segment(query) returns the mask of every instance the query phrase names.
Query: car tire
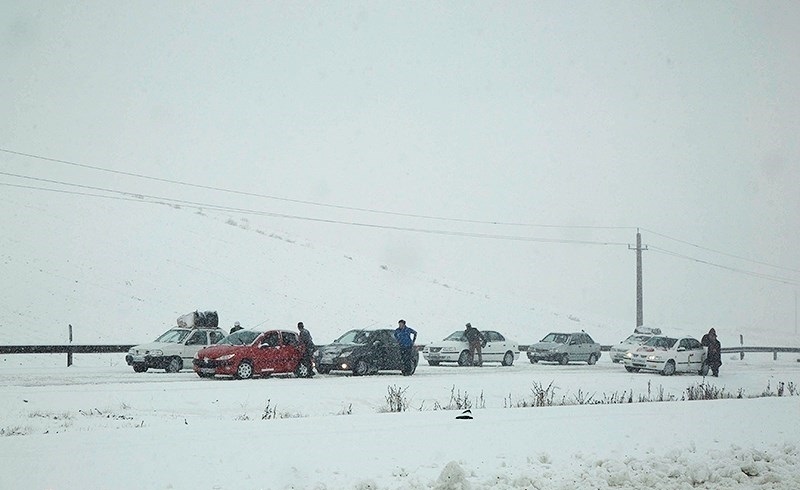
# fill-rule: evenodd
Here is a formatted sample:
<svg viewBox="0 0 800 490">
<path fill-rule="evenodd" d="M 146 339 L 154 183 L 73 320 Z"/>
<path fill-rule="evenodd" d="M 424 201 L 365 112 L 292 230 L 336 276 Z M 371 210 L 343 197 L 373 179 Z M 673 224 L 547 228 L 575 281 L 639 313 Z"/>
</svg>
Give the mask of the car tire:
<svg viewBox="0 0 800 490">
<path fill-rule="evenodd" d="M 503 366 L 509 366 L 513 365 L 514 360 L 514 356 L 513 352 L 509 351 L 507 352 L 506 352 L 503 358 L 502 363 Z"/>
<path fill-rule="evenodd" d="M 253 369 L 252 365 L 250 361 L 244 360 L 239 365 L 234 376 L 238 379 L 248 379 L 252 378 L 253 374 Z"/>
<path fill-rule="evenodd" d="M 317 372 L 324 375 L 328 374 L 331 372 L 331 368 L 323 367 L 317 367 Z"/>
<path fill-rule="evenodd" d="M 567 365 L 569 362 L 569 357 L 567 354 L 563 354 L 559 360 L 559 363 L 562 365 Z"/>
<path fill-rule="evenodd" d="M 469 351 L 463 350 L 459 356 L 458 361 L 458 365 L 461 366 L 467 366 L 472 365 L 471 355 L 470 357 Z"/>
<path fill-rule="evenodd" d="M 302 363 L 299 363 L 294 371 L 294 373 L 295 377 L 300 378 L 304 378 L 311 377 L 312 373 L 307 366 Z"/>
<path fill-rule="evenodd" d="M 538 359 L 534 358 L 529 358 L 530 363 L 532 364 L 536 364 L 538 363 Z"/>
<path fill-rule="evenodd" d="M 353 369 L 353 376 L 363 376 L 369 373 L 370 370 L 369 365 L 365 360 L 361 359 L 354 364 Z"/>
<path fill-rule="evenodd" d="M 635 373 L 639 372 L 639 370 L 641 369 L 628 366 L 625 366 L 626 371 L 633 373 Z"/>
<path fill-rule="evenodd" d="M 438 366 L 440 365 L 440 361 L 427 361 L 430 366 Z"/>
<path fill-rule="evenodd" d="M 145 372 L 149 369 L 148 368 L 146 365 L 142 364 L 134 364 L 133 367 L 134 372 L 139 373 Z"/>
<path fill-rule="evenodd" d="M 171 357 L 165 371 L 169 373 L 175 373 L 180 371 L 183 367 L 183 360 L 179 357 Z"/>
<path fill-rule="evenodd" d="M 215 375 L 212 373 L 205 373 L 197 372 L 198 376 L 202 378 L 213 378 Z"/>
<path fill-rule="evenodd" d="M 588 366 L 589 365 L 593 365 L 596 364 L 597 360 L 597 359 L 594 353 L 591 353 L 587 361 Z"/>
<path fill-rule="evenodd" d="M 661 374 L 665 376 L 670 376 L 674 374 L 675 374 L 676 368 L 675 363 L 673 360 L 669 360 L 665 365 L 663 370 L 662 370 Z"/>
</svg>

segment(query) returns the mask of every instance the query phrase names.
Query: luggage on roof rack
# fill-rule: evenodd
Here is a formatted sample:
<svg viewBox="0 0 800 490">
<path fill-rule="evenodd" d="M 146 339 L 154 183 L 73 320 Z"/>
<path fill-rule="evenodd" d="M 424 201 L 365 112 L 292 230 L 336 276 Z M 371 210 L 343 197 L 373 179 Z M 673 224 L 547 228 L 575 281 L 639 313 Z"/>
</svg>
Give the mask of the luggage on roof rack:
<svg viewBox="0 0 800 490">
<path fill-rule="evenodd" d="M 190 328 L 219 328 L 219 321 L 217 311 L 202 311 L 196 310 L 196 311 L 188 313 L 177 318 L 177 324 L 179 327 Z"/>
</svg>

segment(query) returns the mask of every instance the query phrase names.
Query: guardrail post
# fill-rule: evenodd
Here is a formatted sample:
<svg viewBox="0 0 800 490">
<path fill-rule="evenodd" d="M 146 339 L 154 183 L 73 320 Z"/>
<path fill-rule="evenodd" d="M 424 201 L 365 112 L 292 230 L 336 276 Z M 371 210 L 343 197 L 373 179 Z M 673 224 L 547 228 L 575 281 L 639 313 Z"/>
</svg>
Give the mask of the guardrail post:
<svg viewBox="0 0 800 490">
<path fill-rule="evenodd" d="M 72 365 L 73 361 L 72 353 L 71 348 L 67 353 L 67 367 L 69 367 Z M 72 344 L 73 338 L 73 328 L 71 324 L 68 325 L 69 329 L 69 343 Z"/>
<path fill-rule="evenodd" d="M 740 346 L 743 346 L 743 336 L 744 335 L 740 334 Z M 740 360 L 743 360 L 744 358 L 744 351 L 741 351 L 740 354 Z"/>
<path fill-rule="evenodd" d="M 777 360 L 778 352 L 776 349 L 773 353 L 773 360 Z"/>
</svg>

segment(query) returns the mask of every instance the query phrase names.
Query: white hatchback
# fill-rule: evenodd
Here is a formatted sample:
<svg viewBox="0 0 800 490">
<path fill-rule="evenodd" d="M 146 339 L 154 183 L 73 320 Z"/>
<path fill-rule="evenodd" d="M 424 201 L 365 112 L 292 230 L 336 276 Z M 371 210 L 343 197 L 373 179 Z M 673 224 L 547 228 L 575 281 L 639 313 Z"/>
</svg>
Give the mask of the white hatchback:
<svg viewBox="0 0 800 490">
<path fill-rule="evenodd" d="M 463 329 L 451 334 L 441 341 L 426 345 L 421 353 L 430 366 L 436 366 L 443 362 L 454 362 L 461 366 L 473 365 L 469 350 L 469 346 Z M 505 366 L 511 366 L 519 356 L 519 348 L 517 342 L 508 339 L 497 331 L 482 330 L 487 343 L 482 348 L 482 362 L 499 362 Z"/>
<path fill-rule="evenodd" d="M 654 336 L 641 346 L 635 347 L 625 354 L 624 363 L 626 370 L 630 372 L 637 372 L 641 370 L 656 371 L 668 376 L 680 372 L 694 373 L 706 375 L 708 371 L 708 365 L 704 363 L 706 354 L 705 349 L 698 340 L 691 337 L 674 338 L 663 336 Z"/>
</svg>

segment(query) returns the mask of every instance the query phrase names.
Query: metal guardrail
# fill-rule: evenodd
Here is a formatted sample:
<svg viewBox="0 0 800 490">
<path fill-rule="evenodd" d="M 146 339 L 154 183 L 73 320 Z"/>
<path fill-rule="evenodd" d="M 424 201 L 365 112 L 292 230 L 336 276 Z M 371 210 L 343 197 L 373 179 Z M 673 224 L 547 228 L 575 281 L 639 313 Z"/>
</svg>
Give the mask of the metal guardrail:
<svg viewBox="0 0 800 490">
<path fill-rule="evenodd" d="M 57 354 L 64 353 L 68 354 L 75 353 L 122 353 L 126 352 L 136 344 L 122 345 L 124 344 L 114 345 L 81 345 L 66 344 L 62 345 L 0 345 L 0 354 Z"/>
</svg>

